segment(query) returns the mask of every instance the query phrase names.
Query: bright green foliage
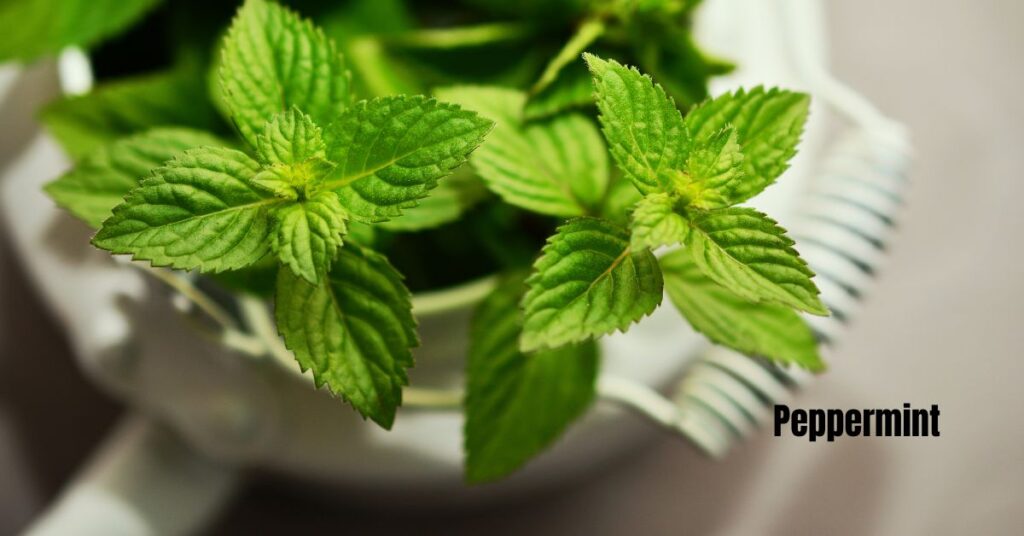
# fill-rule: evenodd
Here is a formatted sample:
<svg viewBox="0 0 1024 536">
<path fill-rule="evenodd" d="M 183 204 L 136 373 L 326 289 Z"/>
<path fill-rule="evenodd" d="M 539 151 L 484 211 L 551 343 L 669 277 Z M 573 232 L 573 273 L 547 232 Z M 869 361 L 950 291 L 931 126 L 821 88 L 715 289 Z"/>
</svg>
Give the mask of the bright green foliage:
<svg viewBox="0 0 1024 536">
<path fill-rule="evenodd" d="M 277 116 L 266 124 L 265 128 L 256 139 L 257 152 L 262 162 L 268 167 L 255 176 L 252 183 L 280 197 L 291 200 L 304 199 L 314 196 L 320 183 L 333 170 L 334 165 L 325 159 L 325 144 L 320 130 L 307 115 L 294 108 Z"/>
<path fill-rule="evenodd" d="M 522 278 L 512 278 L 501 285 L 478 307 L 473 318 L 467 368 L 467 391 L 465 401 L 464 445 L 466 454 L 466 479 L 475 483 L 494 480 L 511 473 L 558 438 L 568 426 L 588 408 L 594 397 L 598 358 L 595 342 L 524 354 L 518 348 L 521 325 L 518 303 L 524 288 Z"/>
<path fill-rule="evenodd" d="M 679 244 L 685 240 L 689 231 L 689 225 L 686 219 L 676 211 L 677 199 L 668 194 L 656 193 L 646 196 L 638 202 L 632 214 L 631 237 L 631 244 L 634 251 L 650 248 Z"/>
<path fill-rule="evenodd" d="M 696 143 L 687 160 L 688 177 L 683 177 L 677 187 L 692 206 L 704 209 L 724 208 L 730 206 L 737 193 L 745 187 L 746 176 L 742 168 L 743 156 L 734 128 L 727 127 L 700 143 Z"/>
<path fill-rule="evenodd" d="M 767 160 L 778 156 L 782 167 L 793 152 L 778 148 L 800 134 L 803 118 L 799 113 L 768 113 L 757 109 L 733 111 L 734 103 L 744 100 L 727 95 L 721 105 L 715 100 L 698 108 L 701 120 L 684 119 L 661 87 L 633 68 L 584 53 L 594 80 L 595 92 L 604 134 L 617 165 L 644 196 L 635 202 L 626 231 L 607 220 L 583 218 L 569 221 L 550 239 L 527 282 L 530 288 L 523 300 L 525 322 L 519 345 L 525 351 L 575 342 L 623 329 L 652 311 L 661 302 L 662 272 L 650 249 L 684 243 L 702 277 L 724 287 L 714 292 L 702 288 L 708 300 L 722 296 L 720 317 L 744 303 L 771 327 L 786 326 L 797 316 L 790 308 L 826 315 L 810 271 L 781 227 L 764 215 L 748 208 L 730 208 L 738 200 L 763 188 L 750 170 L 779 167 Z M 741 339 L 729 339 L 714 329 L 723 325 L 688 311 L 714 339 L 748 351 L 764 352 L 781 360 L 778 343 L 748 325 Z M 604 217 L 620 221 L 626 192 L 618 189 L 601 203 Z M 808 367 L 815 366 L 802 339 L 804 354 L 787 358 Z M 685 312 L 701 299 L 697 297 L 680 303 Z M 774 140 L 775 153 L 764 149 L 765 140 Z M 743 140 L 753 140 L 749 154 Z M 722 117 L 731 117 L 737 121 L 718 121 Z M 762 99 L 770 105 L 775 97 Z M 774 90 L 765 95 L 783 95 Z M 754 346 L 761 341 L 767 348 Z"/>
<path fill-rule="evenodd" d="M 0 38 L 0 62 L 14 59 L 29 60 L 44 54 L 55 53 L 65 46 L 76 45 L 88 47 L 121 31 L 135 22 L 161 0 L 7 0 L 0 3 L 0 19 L 3 23 L 3 34 Z"/>
<path fill-rule="evenodd" d="M 735 129 L 738 144 L 742 147 L 744 179 L 731 187 L 726 202 L 730 204 L 740 203 L 759 193 L 787 169 L 789 160 L 793 157 L 808 114 L 809 104 L 809 95 L 774 88 L 766 90 L 761 86 L 749 91 L 739 90 L 705 102 L 686 115 L 686 128 L 693 139 L 703 143 L 709 143 L 728 125 Z"/>
<path fill-rule="evenodd" d="M 414 364 L 410 349 L 418 344 L 409 291 L 403 285 L 401 275 L 379 254 L 352 244 L 348 244 L 339 251 L 329 275 L 314 285 L 286 270 L 279 270 L 276 297 L 276 315 L 278 327 L 288 348 L 292 350 L 303 370 L 312 370 L 316 387 L 327 385 L 330 391 L 340 396 L 362 414 L 387 429 L 392 426 L 397 408 L 402 400 L 402 387 L 408 383 L 406 370 Z"/>
<path fill-rule="evenodd" d="M 649 249 L 632 251 L 629 234 L 619 226 L 598 218 L 581 218 L 572 220 L 560 227 L 544 248 L 534 267 L 534 273 L 527 281 L 529 289 L 523 300 L 525 320 L 520 344 L 523 352 L 580 341 L 617 330 L 625 330 L 632 323 L 651 313 L 662 300 L 662 278 L 656 259 Z"/>
<path fill-rule="evenodd" d="M 811 280 L 813 273 L 792 247 L 794 243 L 776 222 L 758 211 L 748 208 L 731 208 L 696 214 L 691 220 L 692 229 L 688 245 L 697 266 L 711 279 L 747 300 L 775 302 L 815 314 L 827 315 L 827 311 L 818 298 L 819 291 Z"/>
<path fill-rule="evenodd" d="M 368 247 L 390 251 L 416 288 L 434 288 L 535 259 L 532 276 L 507 279 L 473 315 L 465 403 L 466 479 L 477 483 L 504 477 L 550 444 L 593 402 L 598 362 L 596 337 L 629 327 L 660 305 L 665 285 L 676 308 L 710 339 L 745 353 L 818 370 L 822 367 L 810 330 L 793 309 L 825 314 L 810 272 L 781 228 L 760 212 L 734 206 L 761 191 L 787 169 L 807 114 L 807 95 L 778 90 L 737 91 L 692 107 L 706 95 L 707 77 L 728 67 L 697 49 L 687 27 L 694 0 L 473 2 L 430 6 L 430 27 L 418 27 L 427 11 L 408 9 L 405 0 L 362 0 L 312 3 L 338 45 L 311 22 L 269 0 L 246 0 L 225 32 L 214 26 L 216 8 L 196 15 L 179 6 L 157 12 L 152 23 L 171 23 L 173 71 L 102 85 L 86 96 L 64 99 L 46 110 L 43 120 L 80 165 L 46 188 L 58 203 L 99 228 L 94 245 L 156 265 L 210 273 L 229 290 L 275 295 L 277 328 L 303 370 L 380 426 L 392 427 L 418 340 L 409 291 L 386 257 Z M 0 20 L 35 20 L 0 36 L 0 57 L 26 38 L 44 52 L 69 39 L 94 43 L 160 0 L 97 0 L 87 10 L 81 0 L 0 1 Z M 106 48 L 96 56 L 99 77 L 125 69 Z M 213 136 L 230 132 L 211 100 L 232 123 L 244 144 L 244 153 Z M 661 83 L 627 65 L 580 52 L 602 49 L 641 66 Z M 144 46 L 147 32 L 133 32 L 111 49 Z M 540 236 L 565 220 L 536 257 Z M 44 20 L 39 5 L 67 5 Z M 589 113 L 570 110 L 597 103 L 599 125 Z M 683 246 L 659 261 L 651 250 Z M 408 95 L 439 87 L 438 99 Z M 206 57 L 215 39 L 222 43 L 215 59 Z M 483 21 L 469 26 L 446 26 L 454 20 Z M 36 31 L 46 24 L 69 32 Z M 351 81 L 350 64 L 362 79 Z"/>
<path fill-rule="evenodd" d="M 123 138 L 88 155 L 72 170 L 45 186 L 45 190 L 58 204 L 96 229 L 111 215 L 112 209 L 123 201 L 124 197 L 153 169 L 170 160 L 185 150 L 201 146 L 213 146 L 223 144 L 216 137 L 197 131 L 178 128 L 156 129 L 132 136 Z"/>
<path fill-rule="evenodd" d="M 818 354 L 817 343 L 810 329 L 797 313 L 785 306 L 765 302 L 753 303 L 738 296 L 706 277 L 695 264 L 686 251 L 678 250 L 661 258 L 660 263 L 664 274 L 666 290 L 672 302 L 694 328 L 713 341 L 746 354 L 765 357 L 786 364 L 793 363 L 812 371 L 823 371 L 824 365 Z"/>
<path fill-rule="evenodd" d="M 96 151 L 122 137 L 143 132 L 156 127 L 180 126 L 203 130 L 218 130 L 221 124 L 205 93 L 205 86 L 193 73 L 181 70 L 125 79 L 99 85 L 87 94 L 59 99 L 44 108 L 41 119 L 67 152 L 77 160 Z"/>
<path fill-rule="evenodd" d="M 234 19 L 224 42 L 220 77 L 224 100 L 239 131 L 245 139 L 254 145 L 266 122 L 277 114 L 294 107 L 310 115 L 317 124 L 327 125 L 347 109 L 352 100 L 350 74 L 335 44 L 310 22 L 278 4 L 261 0 L 247 0 Z"/>
<path fill-rule="evenodd" d="M 150 260 L 153 265 L 213 272 L 241 268 L 255 262 L 270 251 L 270 223 L 267 208 L 276 201 L 252 186 L 249 180 L 258 170 L 258 164 L 243 153 L 228 149 L 208 147 L 190 150 L 156 170 L 117 207 L 93 240 L 93 245 L 118 254 L 131 254 L 135 260 Z"/>
<path fill-rule="evenodd" d="M 256 149 L 261 161 L 269 165 L 291 165 L 300 164 L 314 158 L 324 159 L 326 146 L 320 129 L 309 116 L 303 113 L 295 107 L 276 116 L 268 122 L 256 139 Z"/>
<path fill-rule="evenodd" d="M 245 269 L 272 251 L 285 269 L 277 270 L 279 328 L 304 368 L 313 368 L 318 384 L 326 383 L 363 413 L 387 428 L 392 423 L 416 338 L 407 289 L 384 258 L 355 244 L 372 241 L 372 228 L 355 226 L 358 236 L 342 249 L 350 218 L 365 222 L 380 222 L 400 215 L 438 185 L 438 180 L 464 163 L 494 124 L 470 111 L 421 96 L 395 96 L 348 104 L 348 76 L 333 47 L 314 26 L 275 4 L 249 0 L 237 15 L 225 43 L 221 77 L 233 118 L 259 159 L 234 150 L 208 147 L 188 151 L 158 168 L 163 159 L 140 160 L 118 144 L 116 154 L 134 167 L 108 178 L 126 188 L 156 167 L 113 211 L 93 241 L 99 247 L 162 266 L 211 272 Z M 436 225 L 458 215 L 470 202 L 475 179 L 454 183 L 447 197 L 415 215 L 408 227 Z M 172 138 L 158 150 L 179 152 L 182 142 Z M 57 192 L 78 180 L 67 179 L 54 187 Z M 97 210 L 84 201 L 71 199 L 85 210 Z M 112 156 L 94 156 L 102 164 Z"/>
<path fill-rule="evenodd" d="M 309 199 L 275 208 L 272 214 L 274 221 L 272 248 L 283 263 L 297 275 L 313 284 L 317 284 L 321 276 L 327 272 L 346 231 L 344 210 L 335 192 L 325 191 L 317 194 Z"/>
<path fill-rule="evenodd" d="M 606 191 L 608 179 L 607 153 L 599 133 L 590 120 L 580 114 L 564 114 L 547 121 L 540 121 L 524 125 L 522 115 L 525 94 L 516 90 L 494 87 L 460 86 L 436 90 L 439 97 L 478 111 L 483 116 L 493 120 L 496 126 L 487 141 L 471 158 L 472 165 L 490 188 L 507 202 L 536 212 L 557 216 L 572 216 L 596 213 Z"/>
<path fill-rule="evenodd" d="M 583 54 L 593 75 L 597 102 L 604 133 L 609 144 L 611 153 L 619 167 L 644 194 L 658 191 L 667 192 L 672 188 L 676 171 L 681 169 L 689 150 L 689 139 L 680 113 L 671 100 L 651 78 L 612 60 L 605 60 L 590 54 Z"/>
<path fill-rule="evenodd" d="M 440 179 L 465 162 L 468 154 L 479 145 L 492 126 L 492 122 L 458 106 L 419 96 L 397 96 L 378 98 L 357 103 L 337 121 L 326 128 L 327 158 L 338 166 L 322 187 L 338 191 L 344 205 L 355 219 L 366 222 L 379 222 L 400 216 L 403 209 L 415 207 L 418 199 L 425 197 Z"/>
</svg>

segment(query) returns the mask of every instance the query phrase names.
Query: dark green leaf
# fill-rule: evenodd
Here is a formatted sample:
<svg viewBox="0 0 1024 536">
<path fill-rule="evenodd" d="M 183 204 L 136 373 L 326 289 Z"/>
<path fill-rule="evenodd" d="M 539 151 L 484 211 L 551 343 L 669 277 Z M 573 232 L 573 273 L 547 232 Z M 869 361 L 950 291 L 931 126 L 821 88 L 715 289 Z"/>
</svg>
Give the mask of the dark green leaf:
<svg viewBox="0 0 1024 536">
<path fill-rule="evenodd" d="M 524 288 L 522 278 L 514 278 L 499 286 L 478 308 L 473 317 L 467 369 L 467 394 L 464 402 L 466 418 L 464 432 L 467 481 L 477 483 L 495 480 L 513 472 L 556 440 L 572 422 L 582 415 L 593 401 L 598 363 L 596 343 L 591 342 L 523 355 L 517 347 L 521 326 L 518 304 Z"/>
<path fill-rule="evenodd" d="M 352 244 L 348 244 L 339 251 L 329 276 L 315 286 L 287 270 L 279 270 L 275 307 L 278 329 L 303 370 L 312 370 L 316 387 L 327 385 L 330 391 L 340 396 L 362 414 L 386 429 L 390 429 L 402 400 L 402 387 L 408 384 L 407 369 L 413 365 L 411 348 L 418 345 L 409 292 L 402 283 L 401 275 L 379 254 Z"/>
</svg>

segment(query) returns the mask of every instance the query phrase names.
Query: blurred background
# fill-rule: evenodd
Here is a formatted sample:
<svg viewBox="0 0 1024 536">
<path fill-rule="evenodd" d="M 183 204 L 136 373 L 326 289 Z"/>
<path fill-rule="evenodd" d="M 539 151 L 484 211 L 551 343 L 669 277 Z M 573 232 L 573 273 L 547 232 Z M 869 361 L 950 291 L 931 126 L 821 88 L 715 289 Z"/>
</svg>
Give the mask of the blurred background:
<svg viewBox="0 0 1024 536">
<path fill-rule="evenodd" d="M 1024 3 L 1015 1 L 863 0 L 828 2 L 832 71 L 910 129 L 915 149 L 912 192 L 882 278 L 831 363 L 831 370 L 798 398 L 794 406 L 848 408 L 940 405 L 941 438 L 845 438 L 828 445 L 763 432 L 719 463 L 708 460 L 669 436 L 594 476 L 518 502 L 464 511 L 409 513 L 324 504 L 295 490 L 258 482 L 244 489 L 208 533 L 213 534 L 300 533 L 535 534 L 1007 534 L 1024 532 L 1024 459 L 1023 388 L 1024 254 L 1022 250 L 1024 182 L 1024 67 Z M 124 410 L 93 387 L 76 368 L 61 331 L 41 307 L 0 234 L 0 484 L 0 534 L 17 533 L 47 504 Z"/>
</svg>

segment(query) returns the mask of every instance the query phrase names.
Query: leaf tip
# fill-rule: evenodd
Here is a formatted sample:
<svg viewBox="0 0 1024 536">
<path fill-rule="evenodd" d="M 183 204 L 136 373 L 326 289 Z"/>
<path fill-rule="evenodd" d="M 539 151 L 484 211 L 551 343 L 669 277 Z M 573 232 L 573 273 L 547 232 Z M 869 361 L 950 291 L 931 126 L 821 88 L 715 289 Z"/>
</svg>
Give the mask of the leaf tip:
<svg viewBox="0 0 1024 536">
<path fill-rule="evenodd" d="M 542 349 L 544 346 L 544 342 L 542 338 L 536 335 L 535 331 L 527 330 L 525 326 L 518 339 L 518 347 L 520 352 L 524 354 L 536 351 Z"/>
<path fill-rule="evenodd" d="M 591 73 L 595 76 L 602 76 L 606 72 L 609 67 L 609 61 L 589 52 L 583 52 L 582 57 Z"/>
</svg>

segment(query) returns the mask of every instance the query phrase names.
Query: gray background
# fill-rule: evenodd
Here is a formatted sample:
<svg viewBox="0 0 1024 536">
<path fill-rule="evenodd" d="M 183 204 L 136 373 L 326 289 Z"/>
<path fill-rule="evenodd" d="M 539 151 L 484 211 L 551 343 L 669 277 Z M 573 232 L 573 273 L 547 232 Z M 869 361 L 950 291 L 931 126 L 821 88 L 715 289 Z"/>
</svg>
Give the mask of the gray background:
<svg viewBox="0 0 1024 536">
<path fill-rule="evenodd" d="M 709 462 L 668 437 L 590 478 L 516 504 L 429 515 L 355 509 L 320 503 L 270 483 L 249 487 L 210 533 L 394 533 L 675 534 L 684 533 L 745 534 L 983 534 L 1024 533 L 1024 458 L 1023 389 L 1024 256 L 1020 251 L 1024 226 L 1024 90 L 1024 3 L 1016 1 L 845 0 L 829 3 L 835 73 L 911 128 L 917 153 L 911 200 L 879 287 L 834 359 L 831 370 L 796 402 L 803 407 L 899 407 L 904 402 L 941 405 L 941 439 L 846 439 L 831 445 L 762 435 L 720 463 Z M 0 248 L 0 535 L 18 531 L 50 499 L 120 413 L 120 408 L 85 382 L 73 364 L 59 329 L 36 302 L 6 244 Z"/>
</svg>

